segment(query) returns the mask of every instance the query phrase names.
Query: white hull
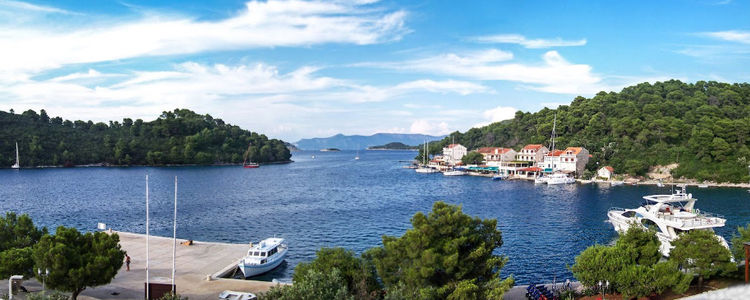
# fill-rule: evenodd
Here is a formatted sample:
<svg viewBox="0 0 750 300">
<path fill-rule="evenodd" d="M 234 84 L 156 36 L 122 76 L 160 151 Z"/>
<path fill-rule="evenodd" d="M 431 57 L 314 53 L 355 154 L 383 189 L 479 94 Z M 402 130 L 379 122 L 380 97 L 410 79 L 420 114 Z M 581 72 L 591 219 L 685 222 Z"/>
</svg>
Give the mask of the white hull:
<svg viewBox="0 0 750 300">
<path fill-rule="evenodd" d="M 431 173 L 435 173 L 439 172 L 438 170 L 430 168 L 417 168 L 415 171 L 415 172 L 420 173 L 427 174 Z"/>
<path fill-rule="evenodd" d="M 537 177 L 536 179 L 535 177 L 534 183 L 537 184 L 546 184 L 548 179 L 549 178 L 543 177 Z"/>
<path fill-rule="evenodd" d="M 442 175 L 447 176 L 463 176 L 469 174 L 465 171 L 447 171 L 442 173 L 444 174 Z"/>
<path fill-rule="evenodd" d="M 246 263 L 246 259 L 243 259 L 238 265 L 243 274 L 245 278 L 256 276 L 270 271 L 279 266 L 283 262 L 285 257 L 288 250 L 285 249 L 278 254 L 278 258 L 276 258 L 272 261 L 265 264 L 250 264 Z"/>
<path fill-rule="evenodd" d="M 571 178 L 551 178 L 545 182 L 549 185 L 567 184 L 570 184 L 575 183 L 575 179 Z"/>
</svg>

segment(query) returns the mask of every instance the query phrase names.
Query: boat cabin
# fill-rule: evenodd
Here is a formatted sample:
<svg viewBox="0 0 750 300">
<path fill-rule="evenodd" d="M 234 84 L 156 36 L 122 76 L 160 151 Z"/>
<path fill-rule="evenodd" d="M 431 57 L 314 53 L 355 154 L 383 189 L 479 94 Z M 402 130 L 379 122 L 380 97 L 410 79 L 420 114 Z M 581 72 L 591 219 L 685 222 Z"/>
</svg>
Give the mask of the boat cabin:
<svg viewBox="0 0 750 300">
<path fill-rule="evenodd" d="M 271 257 L 282 250 L 279 249 L 286 246 L 283 243 L 285 239 L 279 238 L 268 238 L 255 245 L 251 244 L 251 246 L 247 254 L 246 258 L 254 260 L 259 264 L 266 264 L 267 258 Z"/>
</svg>

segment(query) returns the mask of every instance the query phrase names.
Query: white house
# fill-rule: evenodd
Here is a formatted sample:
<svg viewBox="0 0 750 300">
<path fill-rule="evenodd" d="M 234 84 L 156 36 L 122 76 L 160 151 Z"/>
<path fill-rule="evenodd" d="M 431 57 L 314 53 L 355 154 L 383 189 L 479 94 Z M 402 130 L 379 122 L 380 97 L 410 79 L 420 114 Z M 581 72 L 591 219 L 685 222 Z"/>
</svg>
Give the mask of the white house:
<svg viewBox="0 0 750 300">
<path fill-rule="evenodd" d="M 467 148 L 459 144 L 451 144 L 444 148 L 443 149 L 443 156 L 444 162 L 451 165 L 455 165 L 456 163 L 461 161 L 461 158 L 467 154 Z"/>
<path fill-rule="evenodd" d="M 610 180 L 614 174 L 614 170 L 613 167 L 609 166 L 605 166 L 603 167 L 597 171 L 597 177 L 604 178 L 605 178 L 608 180 Z"/>
<path fill-rule="evenodd" d="M 585 148 L 579 147 L 569 147 L 564 150 L 556 150 L 549 153 L 545 156 L 543 161 L 540 166 L 548 172 L 551 171 L 574 172 L 578 175 L 582 174 L 589 159 L 589 153 Z"/>
<path fill-rule="evenodd" d="M 509 148 L 495 147 L 482 147 L 477 150 L 477 152 L 483 155 L 485 163 L 492 166 L 499 166 L 498 162 L 508 161 L 512 161 L 515 159 L 517 152 L 514 150 Z"/>
<path fill-rule="evenodd" d="M 516 160 L 521 161 L 526 161 L 536 163 L 543 162 L 545 156 L 549 153 L 549 149 L 544 146 L 540 144 L 530 144 L 525 146 L 518 152 L 516 156 Z"/>
</svg>

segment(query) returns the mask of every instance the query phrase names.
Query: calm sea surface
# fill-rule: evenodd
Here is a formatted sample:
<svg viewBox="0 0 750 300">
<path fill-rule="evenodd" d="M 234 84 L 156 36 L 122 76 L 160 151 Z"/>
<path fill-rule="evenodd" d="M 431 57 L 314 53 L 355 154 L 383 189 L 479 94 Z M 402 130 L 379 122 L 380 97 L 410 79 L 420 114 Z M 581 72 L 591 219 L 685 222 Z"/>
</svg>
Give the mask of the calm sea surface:
<svg viewBox="0 0 750 300">
<path fill-rule="evenodd" d="M 645 186 L 604 187 L 593 184 L 583 185 L 549 186 L 520 181 L 493 181 L 487 178 L 469 176 L 447 177 L 440 174 L 419 174 L 403 167 L 399 161 L 412 159 L 416 152 L 398 151 L 360 151 L 361 160 L 354 161 L 354 151 L 332 152 L 303 151 L 294 153 L 292 164 L 262 166 L 258 169 L 244 169 L 240 167 L 169 167 L 93 168 L 0 170 L 0 212 L 11 211 L 29 214 L 37 224 L 53 228 L 60 225 L 71 226 L 87 231 L 95 230 L 98 221 L 118 230 L 145 233 L 145 174 L 150 175 L 151 231 L 154 235 L 172 236 L 173 176 L 179 179 L 178 237 L 202 241 L 245 243 L 276 235 L 288 239 L 290 250 L 286 264 L 260 279 L 290 281 L 296 263 L 311 260 L 319 247 L 344 247 L 359 252 L 381 244 L 381 235 L 401 236 L 410 226 L 410 217 L 418 211 L 427 212 L 436 200 L 463 205 L 464 212 L 484 218 L 496 218 L 505 243 L 497 252 L 509 256 L 509 263 L 502 271 L 503 277 L 512 273 L 518 283 L 573 279 L 566 267 L 574 262 L 574 257 L 587 247 L 596 243 L 608 244 L 617 236 L 610 224 L 605 222 L 607 209 L 613 206 L 638 207 L 644 194 L 669 193 L 669 188 Z M 737 226 L 750 222 L 750 194 L 744 189 L 720 188 L 698 189 L 689 189 L 699 200 L 696 206 L 701 210 L 722 214 L 727 218 L 727 226 L 716 231 L 729 240 Z"/>
</svg>

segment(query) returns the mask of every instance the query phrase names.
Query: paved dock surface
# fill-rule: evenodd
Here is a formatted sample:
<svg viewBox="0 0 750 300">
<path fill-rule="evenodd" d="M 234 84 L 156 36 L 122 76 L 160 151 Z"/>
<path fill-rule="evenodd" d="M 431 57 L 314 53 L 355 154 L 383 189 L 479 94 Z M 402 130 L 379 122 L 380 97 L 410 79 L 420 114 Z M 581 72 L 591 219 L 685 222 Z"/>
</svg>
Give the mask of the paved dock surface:
<svg viewBox="0 0 750 300">
<path fill-rule="evenodd" d="M 266 291 L 275 284 L 270 282 L 232 279 L 215 279 L 208 281 L 207 276 L 213 275 L 225 268 L 234 264 L 245 255 L 250 245 L 240 244 L 214 243 L 194 241 L 192 246 L 181 245 L 185 240 L 178 239 L 176 251 L 176 281 L 177 293 L 188 297 L 192 300 L 205 299 L 217 299 L 219 294 L 225 290 L 231 290 L 257 293 Z M 122 267 L 110 284 L 92 288 L 87 288 L 78 299 L 144 299 L 144 284 L 146 280 L 146 235 L 123 232 L 118 232 L 120 239 L 120 245 L 128 254 L 131 258 L 130 271 L 126 271 L 124 262 Z M 168 284 L 171 280 L 173 242 L 171 238 L 157 237 L 151 236 L 149 240 L 149 274 L 153 281 L 165 280 Z"/>
</svg>

